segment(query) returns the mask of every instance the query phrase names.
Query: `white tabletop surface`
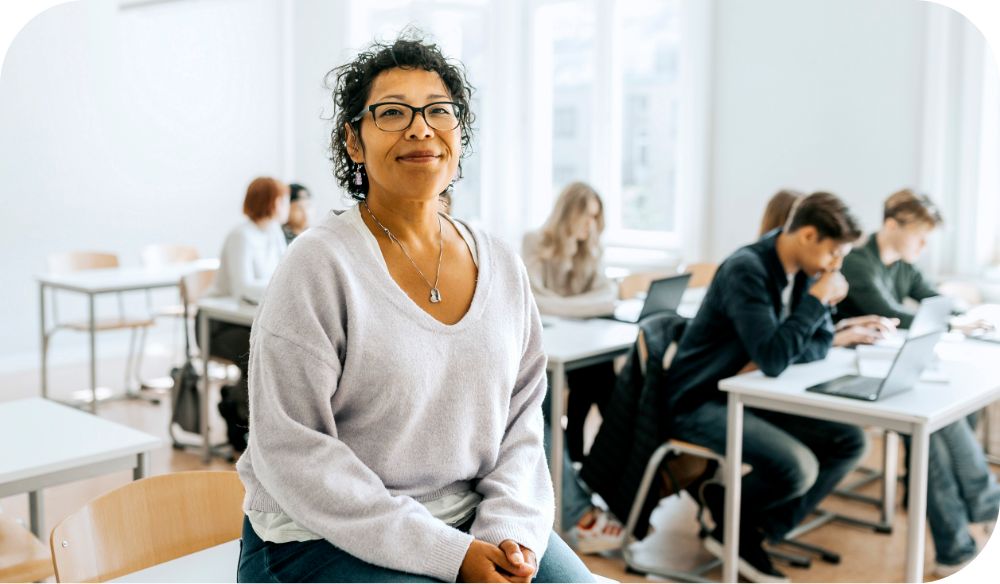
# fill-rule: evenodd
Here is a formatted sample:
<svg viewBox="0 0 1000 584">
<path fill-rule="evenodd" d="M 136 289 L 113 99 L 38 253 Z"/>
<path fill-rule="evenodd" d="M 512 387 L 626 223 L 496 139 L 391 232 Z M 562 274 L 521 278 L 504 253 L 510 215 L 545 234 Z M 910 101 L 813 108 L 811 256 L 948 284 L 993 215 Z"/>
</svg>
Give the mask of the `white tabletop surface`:
<svg viewBox="0 0 1000 584">
<path fill-rule="evenodd" d="M 165 582 L 236 582 L 236 578 L 240 551 L 239 539 L 212 547 L 112 580 L 112 582 L 160 583 Z"/>
<path fill-rule="evenodd" d="M 177 285 L 183 276 L 192 272 L 201 270 L 218 269 L 219 260 L 207 258 L 185 263 L 167 265 L 153 268 L 135 267 L 125 267 L 89 270 L 55 274 L 45 273 L 36 275 L 36 280 L 45 285 L 88 293 L 100 293 L 161 287 Z"/>
<path fill-rule="evenodd" d="M 848 398 L 808 392 L 804 388 L 845 375 L 858 373 L 854 351 L 840 348 L 832 349 L 827 359 L 813 363 L 791 366 L 778 377 L 768 378 L 758 371 L 726 379 L 720 382 L 720 389 L 750 397 L 760 398 L 861 416 L 876 416 L 882 419 L 908 423 L 928 423 L 952 417 L 970 402 L 981 401 L 985 404 L 1000 397 L 1000 345 L 993 347 L 987 344 L 956 340 L 947 340 L 938 344 L 936 352 L 940 360 L 938 367 L 949 380 L 945 383 L 937 382 L 920 382 L 911 390 L 870 402 Z"/>
<path fill-rule="evenodd" d="M 0 458 L 0 485 L 23 479 L 83 466 L 151 450 L 162 444 L 159 438 L 55 402 L 39 398 L 0 402 L 0 444 L 4 445 L 3 454 Z"/>
<path fill-rule="evenodd" d="M 638 325 L 606 319 L 596 319 L 580 320 L 543 317 L 543 348 L 548 357 L 550 364 L 565 363 L 628 348 L 635 342 L 638 334 Z"/>
<path fill-rule="evenodd" d="M 258 309 L 257 305 L 231 297 L 201 298 L 197 303 L 197 308 L 207 314 L 210 318 L 236 324 L 250 325 L 255 317 Z"/>
</svg>

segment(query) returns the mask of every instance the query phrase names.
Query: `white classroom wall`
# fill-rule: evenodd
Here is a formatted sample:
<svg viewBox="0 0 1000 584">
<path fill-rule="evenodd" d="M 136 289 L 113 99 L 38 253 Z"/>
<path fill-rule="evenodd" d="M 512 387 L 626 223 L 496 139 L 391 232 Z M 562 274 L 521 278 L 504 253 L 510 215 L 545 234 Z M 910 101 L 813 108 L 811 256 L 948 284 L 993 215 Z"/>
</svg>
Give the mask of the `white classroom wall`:
<svg viewBox="0 0 1000 584">
<path fill-rule="evenodd" d="M 114 0 L 91 0 L 58 5 L 37 16 L 18 35 L 7 53 L 0 79 L 0 181 L 5 199 L 0 220 L 0 271 L 3 275 L 3 301 L 0 305 L 0 367 L 37 366 L 38 329 L 37 286 L 32 275 L 44 270 L 46 254 L 74 250 L 99 250 L 119 253 L 124 264 L 139 265 L 139 249 L 148 243 L 181 242 L 196 245 L 203 255 L 216 256 L 226 231 L 241 218 L 242 199 L 248 182 L 257 174 L 287 175 L 283 166 L 279 64 L 281 56 L 279 0 L 220 0 L 153 4 L 121 10 Z M 53 357 L 83 346 L 83 335 L 63 332 L 56 336 Z M 98 344 L 113 352 L 121 348 L 122 337 L 102 335 Z"/>
</svg>

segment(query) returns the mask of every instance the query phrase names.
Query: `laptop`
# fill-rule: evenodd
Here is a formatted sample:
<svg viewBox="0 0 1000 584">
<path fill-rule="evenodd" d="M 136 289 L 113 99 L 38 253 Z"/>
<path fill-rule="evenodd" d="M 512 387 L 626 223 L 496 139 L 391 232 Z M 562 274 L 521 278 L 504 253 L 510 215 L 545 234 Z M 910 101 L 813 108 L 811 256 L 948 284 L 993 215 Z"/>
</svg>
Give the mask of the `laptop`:
<svg viewBox="0 0 1000 584">
<path fill-rule="evenodd" d="M 919 336 L 908 337 L 903 346 L 897 354 L 887 375 L 883 378 L 848 375 L 809 387 L 806 391 L 869 401 L 873 401 L 911 389 L 919 382 L 923 372 L 933 360 L 934 348 L 944 332 L 939 330 Z"/>
<path fill-rule="evenodd" d="M 680 305 L 685 290 L 691 277 L 690 272 L 653 281 L 644 300 L 636 299 L 625 300 L 616 306 L 613 316 L 614 320 L 632 323 L 636 323 L 651 315 L 666 312 L 675 312 Z"/>
<path fill-rule="evenodd" d="M 906 338 L 924 335 L 931 332 L 942 331 L 948 331 L 954 303 L 951 298 L 944 296 L 936 296 L 924 299 L 920 304 L 917 312 L 909 328 L 905 331 L 900 331 L 896 334 L 891 334 L 877 341 L 874 345 L 882 347 L 897 348 L 903 345 Z"/>
<path fill-rule="evenodd" d="M 947 331 L 949 322 L 954 308 L 954 302 L 949 296 L 936 296 L 923 299 L 907 333 L 908 337 L 918 336 L 937 331 Z"/>
</svg>

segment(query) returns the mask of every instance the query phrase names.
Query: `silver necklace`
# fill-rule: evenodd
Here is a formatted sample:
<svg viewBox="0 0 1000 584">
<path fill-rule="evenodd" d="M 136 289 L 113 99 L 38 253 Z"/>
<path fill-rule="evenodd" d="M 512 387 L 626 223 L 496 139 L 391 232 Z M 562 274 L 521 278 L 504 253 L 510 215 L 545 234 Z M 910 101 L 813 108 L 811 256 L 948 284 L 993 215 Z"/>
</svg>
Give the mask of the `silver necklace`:
<svg viewBox="0 0 1000 584">
<path fill-rule="evenodd" d="M 403 243 L 380 222 L 371 210 L 367 202 L 363 202 L 364 206 L 373 220 L 386 235 L 390 240 L 398 244 L 404 254 L 423 281 L 427 284 L 430 289 L 429 301 L 432 303 L 440 303 L 442 299 L 438 286 L 440 276 L 443 257 L 443 225 L 440 215 L 438 215 L 439 231 L 439 255 L 435 280 L 433 285 L 429 282 L 407 251 Z"/>
</svg>

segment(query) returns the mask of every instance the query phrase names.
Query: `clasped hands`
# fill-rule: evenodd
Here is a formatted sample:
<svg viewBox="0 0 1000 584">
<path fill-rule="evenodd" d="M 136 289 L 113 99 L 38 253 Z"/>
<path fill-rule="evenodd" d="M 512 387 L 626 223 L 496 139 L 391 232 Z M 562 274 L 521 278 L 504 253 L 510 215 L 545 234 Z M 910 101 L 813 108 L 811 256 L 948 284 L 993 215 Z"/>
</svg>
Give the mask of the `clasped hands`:
<svg viewBox="0 0 1000 584">
<path fill-rule="evenodd" d="M 477 539 L 473 541 L 468 550 L 459 571 L 459 582 L 501 582 L 529 583 L 537 572 L 538 566 L 536 555 L 532 550 L 509 539 L 502 542 L 497 546 Z"/>
</svg>

